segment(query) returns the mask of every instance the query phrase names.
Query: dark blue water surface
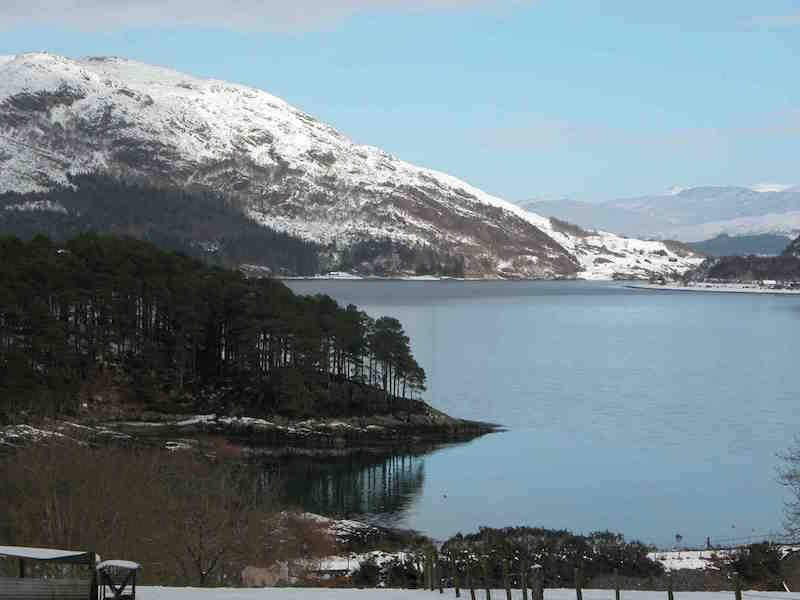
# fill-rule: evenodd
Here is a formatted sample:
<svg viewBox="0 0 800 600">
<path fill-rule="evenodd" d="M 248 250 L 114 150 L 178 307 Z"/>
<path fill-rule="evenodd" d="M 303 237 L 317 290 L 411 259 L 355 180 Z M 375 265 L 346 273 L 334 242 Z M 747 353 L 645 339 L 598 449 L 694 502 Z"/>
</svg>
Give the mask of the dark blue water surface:
<svg viewBox="0 0 800 600">
<path fill-rule="evenodd" d="M 634 291 L 617 283 L 517 282 L 292 281 L 287 284 L 299 293 L 327 293 L 343 303 L 355 303 L 374 316 L 391 315 L 400 318 L 411 338 L 414 352 L 430 378 L 425 399 L 452 415 L 504 424 L 510 431 L 433 452 L 413 474 L 419 485 L 397 487 L 405 496 L 391 517 L 394 522 L 441 537 L 486 525 L 497 526 L 527 524 L 585 532 L 607 528 L 660 545 L 667 545 L 679 532 L 689 544 L 766 534 L 781 530 L 784 491 L 777 481 L 778 455 L 800 432 L 800 405 L 797 394 L 800 364 L 800 297 Z M 380 478 L 364 477 L 382 487 L 388 485 Z"/>
</svg>

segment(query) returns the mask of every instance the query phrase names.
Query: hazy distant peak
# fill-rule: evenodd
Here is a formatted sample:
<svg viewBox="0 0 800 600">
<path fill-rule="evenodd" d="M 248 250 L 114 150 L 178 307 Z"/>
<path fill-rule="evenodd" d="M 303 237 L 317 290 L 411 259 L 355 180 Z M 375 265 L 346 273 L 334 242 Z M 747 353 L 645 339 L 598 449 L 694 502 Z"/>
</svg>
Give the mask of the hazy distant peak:
<svg viewBox="0 0 800 600">
<path fill-rule="evenodd" d="M 584 203 L 559 201 L 536 205 L 536 209 L 546 215 L 563 219 L 583 227 L 598 228 L 624 235 L 653 239 L 675 239 L 685 242 L 707 240 L 724 233 L 734 236 L 750 236 L 766 234 L 796 238 L 800 230 L 800 186 L 769 183 L 750 186 L 700 186 L 681 189 L 675 188 L 669 193 L 618 199 L 600 203 Z"/>
</svg>

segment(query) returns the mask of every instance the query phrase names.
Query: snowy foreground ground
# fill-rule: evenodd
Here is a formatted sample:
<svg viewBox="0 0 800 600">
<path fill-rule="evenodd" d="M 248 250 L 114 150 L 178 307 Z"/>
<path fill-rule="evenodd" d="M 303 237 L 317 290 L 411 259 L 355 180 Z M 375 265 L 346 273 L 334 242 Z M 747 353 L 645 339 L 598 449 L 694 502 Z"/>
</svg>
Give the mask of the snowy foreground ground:
<svg viewBox="0 0 800 600">
<path fill-rule="evenodd" d="M 341 600 L 366 600 L 374 598 L 378 600 L 433 600 L 437 598 L 455 598 L 453 589 L 448 590 L 441 596 L 436 592 L 409 590 L 306 589 L 276 588 L 242 589 L 224 588 L 212 589 L 148 587 L 142 587 L 137 590 L 137 599 L 144 600 Z M 733 592 L 676 592 L 675 600 L 734 600 Z M 758 592 L 744 592 L 743 600 L 800 600 L 800 593 Z M 622 591 L 623 600 L 666 600 L 667 592 Z M 545 590 L 545 600 L 575 600 L 575 591 L 568 589 Z M 613 590 L 583 590 L 584 600 L 613 600 L 614 596 Z M 495 590 L 491 597 L 496 600 L 505 600 L 505 591 Z M 520 590 L 513 590 L 513 600 L 522 598 Z M 478 598 L 485 600 L 484 592 L 480 591 Z M 468 599 L 470 595 L 462 592 L 462 598 Z"/>
</svg>

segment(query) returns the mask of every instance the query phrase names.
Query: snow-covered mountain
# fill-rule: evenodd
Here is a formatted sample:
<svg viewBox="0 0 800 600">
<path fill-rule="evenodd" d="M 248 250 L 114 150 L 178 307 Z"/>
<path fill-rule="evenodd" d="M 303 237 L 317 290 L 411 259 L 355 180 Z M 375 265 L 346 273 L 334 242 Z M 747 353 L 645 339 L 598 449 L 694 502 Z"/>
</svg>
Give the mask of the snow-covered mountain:
<svg viewBox="0 0 800 600">
<path fill-rule="evenodd" d="M 445 255 L 463 257 L 465 275 L 476 277 L 571 277 L 600 278 L 682 272 L 700 261 L 682 246 L 621 238 L 610 234 L 588 232 L 525 210 L 448 175 L 405 163 L 374 147 L 358 145 L 333 129 L 264 91 L 220 81 L 200 79 L 166 69 L 119 58 L 90 58 L 78 60 L 40 53 L 0 58 L 0 191 L 36 192 L 67 183 L 67 173 L 97 171 L 159 185 L 219 191 L 235 199 L 244 212 L 257 223 L 332 247 L 333 253 L 363 242 L 388 239 L 408 247 L 427 248 Z"/>
<path fill-rule="evenodd" d="M 660 239 L 674 239 L 686 242 L 696 242 L 724 234 L 732 236 L 775 234 L 790 238 L 800 234 L 800 187 L 780 184 L 758 184 L 751 187 L 717 186 L 686 188 L 677 187 L 664 194 L 616 200 L 602 203 L 590 203 L 570 200 L 536 201 L 523 204 L 525 208 L 583 225 L 590 224 L 626 235 Z"/>
</svg>

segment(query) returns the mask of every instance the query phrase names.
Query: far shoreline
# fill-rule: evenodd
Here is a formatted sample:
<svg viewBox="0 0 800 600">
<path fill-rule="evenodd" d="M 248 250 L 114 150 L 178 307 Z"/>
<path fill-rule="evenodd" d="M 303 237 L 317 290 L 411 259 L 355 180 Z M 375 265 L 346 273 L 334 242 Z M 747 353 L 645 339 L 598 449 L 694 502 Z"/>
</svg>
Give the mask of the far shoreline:
<svg viewBox="0 0 800 600">
<path fill-rule="evenodd" d="M 642 291 L 669 292 L 700 293 L 737 294 L 765 295 L 784 296 L 800 296 L 800 289 L 788 290 L 790 289 L 777 289 L 755 286 L 750 286 L 747 284 L 712 284 L 708 283 L 684 286 L 676 285 L 646 284 L 635 284 L 632 283 L 624 285 L 625 288 Z"/>
<path fill-rule="evenodd" d="M 275 276 L 274 279 L 279 281 L 324 282 L 397 282 L 410 283 L 419 282 L 428 283 L 453 282 L 476 283 L 547 283 L 564 282 L 587 283 L 614 283 L 648 281 L 644 279 L 583 278 L 575 277 L 529 278 L 504 278 L 500 277 L 490 278 L 470 278 L 427 276 L 393 276 L 389 277 L 373 276 L 357 276 L 348 274 L 347 276 Z"/>
</svg>

